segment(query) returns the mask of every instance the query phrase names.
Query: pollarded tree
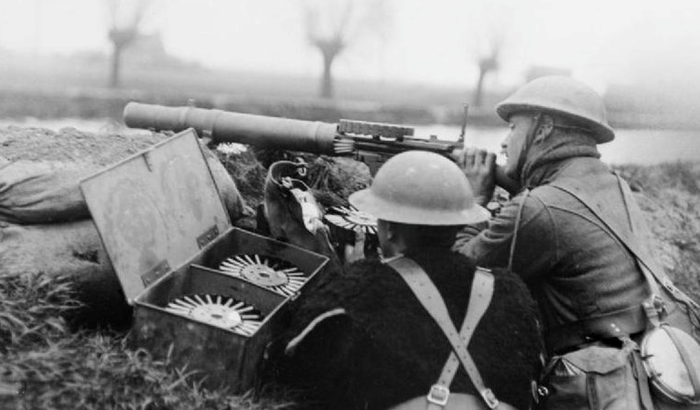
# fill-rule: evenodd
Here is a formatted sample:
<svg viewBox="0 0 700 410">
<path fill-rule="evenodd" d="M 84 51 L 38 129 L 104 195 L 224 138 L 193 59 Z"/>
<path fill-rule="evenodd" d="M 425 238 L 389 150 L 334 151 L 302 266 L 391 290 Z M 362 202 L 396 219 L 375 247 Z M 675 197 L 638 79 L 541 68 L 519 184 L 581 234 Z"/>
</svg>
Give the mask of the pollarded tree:
<svg viewBox="0 0 700 410">
<path fill-rule="evenodd" d="M 119 88 L 121 81 L 121 65 L 122 55 L 125 50 L 136 41 L 140 34 L 144 22 L 153 2 L 152 0 L 136 0 L 132 1 L 116 0 L 107 0 L 107 8 L 109 24 L 108 38 L 112 46 L 111 63 L 109 82 L 109 86 L 113 88 Z"/>
<path fill-rule="evenodd" d="M 478 74 L 477 83 L 475 89 L 473 102 L 474 106 L 478 107 L 482 106 L 484 90 L 484 82 L 486 77 L 490 72 L 494 72 L 498 70 L 500 66 L 500 60 L 503 43 L 503 37 L 500 32 L 495 32 L 490 35 L 488 43 L 485 47 L 478 59 L 477 63 L 478 67 Z"/>
<path fill-rule="evenodd" d="M 506 47 L 513 38 L 511 30 L 526 6 L 522 5 L 517 7 L 507 0 L 473 0 L 469 6 L 469 10 L 466 14 L 468 31 L 468 37 L 467 41 L 471 58 L 477 68 L 477 76 L 472 98 L 473 107 L 483 106 L 489 77 L 500 71 L 507 62 Z"/>
<path fill-rule="evenodd" d="M 319 95 L 323 98 L 334 98 L 333 75 L 333 66 L 338 57 L 354 43 L 366 36 L 384 35 L 389 24 L 389 15 L 387 6 L 388 0 L 323 0 L 313 1 L 309 0 L 303 3 L 307 38 L 310 45 L 318 50 L 322 56 L 323 70 L 321 79 Z"/>
</svg>

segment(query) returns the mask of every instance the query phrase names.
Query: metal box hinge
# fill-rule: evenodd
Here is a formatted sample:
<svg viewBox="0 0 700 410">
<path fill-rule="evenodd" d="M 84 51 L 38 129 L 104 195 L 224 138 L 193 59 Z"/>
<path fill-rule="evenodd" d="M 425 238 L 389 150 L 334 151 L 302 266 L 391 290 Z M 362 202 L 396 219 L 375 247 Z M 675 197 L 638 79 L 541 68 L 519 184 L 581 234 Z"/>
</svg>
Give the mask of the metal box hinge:
<svg viewBox="0 0 700 410">
<path fill-rule="evenodd" d="M 167 260 L 163 260 L 155 266 L 141 276 L 142 281 L 144 286 L 148 287 L 152 283 L 165 274 L 170 271 L 170 266 Z"/>
<path fill-rule="evenodd" d="M 208 244 L 212 241 L 219 236 L 219 230 L 217 225 L 213 225 L 213 226 L 206 230 L 204 233 L 197 237 L 197 243 L 200 249 L 204 248 Z"/>
</svg>

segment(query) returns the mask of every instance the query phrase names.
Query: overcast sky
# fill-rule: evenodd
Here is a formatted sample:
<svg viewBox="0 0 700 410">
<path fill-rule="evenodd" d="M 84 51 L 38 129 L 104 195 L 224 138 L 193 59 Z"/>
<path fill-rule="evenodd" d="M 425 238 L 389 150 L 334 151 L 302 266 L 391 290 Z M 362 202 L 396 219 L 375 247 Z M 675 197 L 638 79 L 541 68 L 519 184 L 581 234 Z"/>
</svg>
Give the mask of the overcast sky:
<svg viewBox="0 0 700 410">
<path fill-rule="evenodd" d="M 640 83 L 652 86 L 674 83 L 700 85 L 700 29 L 696 20 L 700 13 L 700 0 L 651 0 L 387 0 L 385 11 L 372 10 L 382 24 L 356 41 L 337 62 L 336 73 L 341 77 L 393 80 L 446 85 L 472 85 L 476 77 L 475 58 L 494 31 L 502 35 L 504 47 L 502 69 L 496 80 L 506 84 L 519 81 L 527 68 L 534 65 L 546 65 L 571 69 L 575 76 L 600 89 L 611 83 Z M 307 45 L 302 15 L 303 5 L 313 0 L 155 0 L 145 28 L 149 31 L 161 31 L 168 52 L 213 67 L 317 75 L 321 68 L 319 54 Z M 0 0 L 0 47 L 40 53 L 68 53 L 78 50 L 107 50 L 106 29 L 108 19 L 104 0 Z M 354 0 L 358 9 L 371 0 Z M 123 0 L 126 10 L 133 0 Z M 319 0 L 327 4 L 341 0 Z"/>
</svg>

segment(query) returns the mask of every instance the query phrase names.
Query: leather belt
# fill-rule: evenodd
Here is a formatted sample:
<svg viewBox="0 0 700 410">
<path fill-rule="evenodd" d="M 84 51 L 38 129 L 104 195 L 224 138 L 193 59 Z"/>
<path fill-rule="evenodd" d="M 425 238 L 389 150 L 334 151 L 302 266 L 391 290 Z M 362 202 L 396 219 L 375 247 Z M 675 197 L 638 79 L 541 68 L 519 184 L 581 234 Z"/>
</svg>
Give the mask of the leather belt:
<svg viewBox="0 0 700 410">
<path fill-rule="evenodd" d="M 583 344 L 614 338 L 633 335 L 646 329 L 648 321 L 642 304 L 636 306 L 602 315 L 573 322 L 551 329 L 546 334 L 545 339 L 548 352 L 553 354 L 562 352 Z"/>
</svg>

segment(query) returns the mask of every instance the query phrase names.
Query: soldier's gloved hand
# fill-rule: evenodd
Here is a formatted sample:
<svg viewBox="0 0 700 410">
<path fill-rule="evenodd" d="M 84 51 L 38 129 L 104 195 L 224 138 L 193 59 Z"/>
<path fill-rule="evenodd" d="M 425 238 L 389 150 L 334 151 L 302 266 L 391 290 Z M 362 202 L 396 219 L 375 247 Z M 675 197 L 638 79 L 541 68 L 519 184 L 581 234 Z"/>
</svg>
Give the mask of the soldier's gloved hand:
<svg viewBox="0 0 700 410">
<path fill-rule="evenodd" d="M 461 168 L 471 184 L 476 202 L 480 205 L 484 206 L 489 203 L 493 195 L 496 183 L 496 155 L 485 150 L 473 147 L 468 147 L 463 150 L 455 152 L 453 156 L 457 164 Z"/>
<path fill-rule="evenodd" d="M 283 240 L 300 247 L 328 256 L 334 266 L 340 266 L 339 258 L 329 239 L 329 229 L 322 221 L 323 213 L 312 192 L 304 182 L 294 177 L 301 177 L 305 175 L 306 167 L 303 163 L 288 161 L 277 161 L 270 166 L 265 183 L 264 194 L 264 215 L 270 232 L 270 236 L 279 240 Z"/>
</svg>

